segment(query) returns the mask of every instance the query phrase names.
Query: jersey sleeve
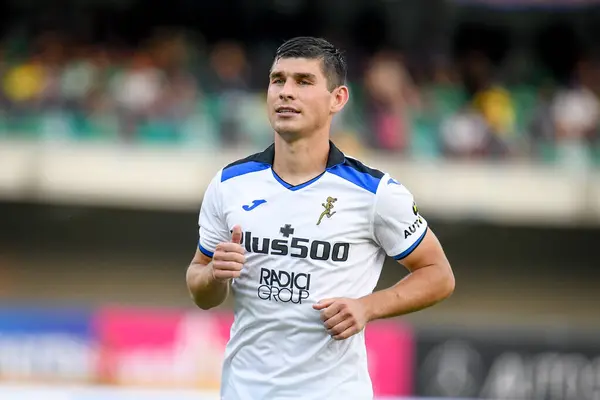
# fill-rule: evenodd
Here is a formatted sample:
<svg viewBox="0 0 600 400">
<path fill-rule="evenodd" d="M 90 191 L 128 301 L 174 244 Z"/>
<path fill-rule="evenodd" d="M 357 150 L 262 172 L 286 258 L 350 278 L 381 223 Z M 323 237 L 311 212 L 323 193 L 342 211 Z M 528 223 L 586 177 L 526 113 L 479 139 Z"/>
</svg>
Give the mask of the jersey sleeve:
<svg viewBox="0 0 600 400">
<path fill-rule="evenodd" d="M 408 189 L 387 174 L 382 179 L 376 195 L 373 225 L 374 236 L 377 243 L 385 250 L 386 254 L 397 260 L 407 257 L 422 241 L 428 228 L 427 222 L 419 213 L 414 197 Z"/>
<path fill-rule="evenodd" d="M 207 256 L 212 258 L 216 247 L 220 243 L 229 240 L 229 230 L 224 217 L 222 209 L 222 201 L 220 189 L 220 171 L 212 180 L 205 192 L 201 206 L 199 217 L 199 241 L 198 246 L 200 251 Z"/>
</svg>

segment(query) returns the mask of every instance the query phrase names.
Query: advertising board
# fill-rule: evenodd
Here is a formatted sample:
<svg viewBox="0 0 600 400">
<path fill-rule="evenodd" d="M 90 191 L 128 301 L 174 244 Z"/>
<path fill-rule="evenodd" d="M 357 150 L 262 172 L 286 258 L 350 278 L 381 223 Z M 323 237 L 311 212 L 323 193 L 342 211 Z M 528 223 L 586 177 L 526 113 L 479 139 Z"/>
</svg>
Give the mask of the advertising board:
<svg viewBox="0 0 600 400">
<path fill-rule="evenodd" d="M 220 385 L 221 367 L 233 318 L 231 314 L 150 310 L 124 309 L 105 309 L 98 314 L 97 321 L 100 355 L 101 382 L 111 385 L 164 388 L 191 388 L 203 390 L 218 390 Z M 411 330 L 399 324 L 382 322 L 370 325 L 366 331 L 366 340 L 370 371 L 376 395 L 409 395 L 412 391 L 413 342 Z"/>
<path fill-rule="evenodd" d="M 562 330 L 542 330 L 532 331 L 510 330 L 462 330 L 450 331 L 442 329 L 438 331 L 420 331 L 416 340 L 417 365 L 416 370 L 416 394 L 423 396 L 523 400 L 600 400 L 600 335 L 581 336 Z"/>
<path fill-rule="evenodd" d="M 97 377 L 98 355 L 92 313 L 86 310 L 69 309 L 33 308 L 21 307 L 17 308 L 0 308 L 0 382 L 54 382 L 93 383 Z"/>
</svg>

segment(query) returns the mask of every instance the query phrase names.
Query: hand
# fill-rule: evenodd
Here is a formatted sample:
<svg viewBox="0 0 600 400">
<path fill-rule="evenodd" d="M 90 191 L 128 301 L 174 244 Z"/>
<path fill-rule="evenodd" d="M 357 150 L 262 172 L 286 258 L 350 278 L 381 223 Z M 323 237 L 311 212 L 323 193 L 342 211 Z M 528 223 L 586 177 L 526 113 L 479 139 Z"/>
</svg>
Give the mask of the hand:
<svg viewBox="0 0 600 400">
<path fill-rule="evenodd" d="M 233 229 L 231 242 L 224 242 L 217 245 L 212 260 L 212 268 L 213 278 L 218 281 L 226 282 L 234 278 L 238 278 L 245 262 L 245 249 L 241 246 L 242 232 L 240 226 L 236 225 Z"/>
<path fill-rule="evenodd" d="M 341 340 L 346 339 L 363 330 L 368 320 L 366 310 L 362 303 L 359 300 L 346 298 L 333 298 L 322 300 L 313 306 L 314 309 L 321 310 L 321 318 L 329 334 L 336 340 Z"/>
</svg>

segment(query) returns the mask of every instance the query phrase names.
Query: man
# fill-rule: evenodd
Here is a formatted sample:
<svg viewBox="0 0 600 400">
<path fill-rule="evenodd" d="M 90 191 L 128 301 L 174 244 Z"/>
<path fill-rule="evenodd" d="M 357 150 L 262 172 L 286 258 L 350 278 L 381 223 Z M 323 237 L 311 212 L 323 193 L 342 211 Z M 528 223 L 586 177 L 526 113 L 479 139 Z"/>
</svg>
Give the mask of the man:
<svg viewBox="0 0 600 400">
<path fill-rule="evenodd" d="M 235 318 L 225 356 L 221 388 L 222 400 L 250 399 L 372 399 L 373 392 L 367 366 L 364 329 L 369 321 L 403 315 L 432 305 L 448 297 L 454 289 L 453 274 L 439 242 L 420 215 L 410 192 L 395 179 L 346 156 L 329 141 L 329 134 L 332 118 L 348 102 L 349 92 L 345 85 L 346 63 L 340 52 L 324 39 L 301 37 L 285 42 L 278 50 L 270 72 L 267 102 L 269 120 L 275 132 L 274 144 L 263 152 L 233 163 L 218 172 L 206 190 L 199 218 L 199 246 L 187 274 L 188 287 L 196 304 L 204 310 L 220 305 L 232 291 L 235 299 Z M 394 287 L 373 293 L 387 253 L 412 272 Z"/>
</svg>

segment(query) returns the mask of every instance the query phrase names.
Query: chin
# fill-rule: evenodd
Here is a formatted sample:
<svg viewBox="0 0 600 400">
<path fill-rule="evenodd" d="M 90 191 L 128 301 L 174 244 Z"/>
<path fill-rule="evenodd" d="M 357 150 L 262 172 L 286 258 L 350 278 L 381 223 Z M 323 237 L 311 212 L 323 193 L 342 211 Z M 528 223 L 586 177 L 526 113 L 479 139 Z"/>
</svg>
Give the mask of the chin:
<svg viewBox="0 0 600 400">
<path fill-rule="evenodd" d="M 297 136 L 301 135 L 304 130 L 302 126 L 298 123 L 294 123 L 291 121 L 278 121 L 273 124 L 274 129 L 279 135 L 286 136 Z"/>
</svg>

